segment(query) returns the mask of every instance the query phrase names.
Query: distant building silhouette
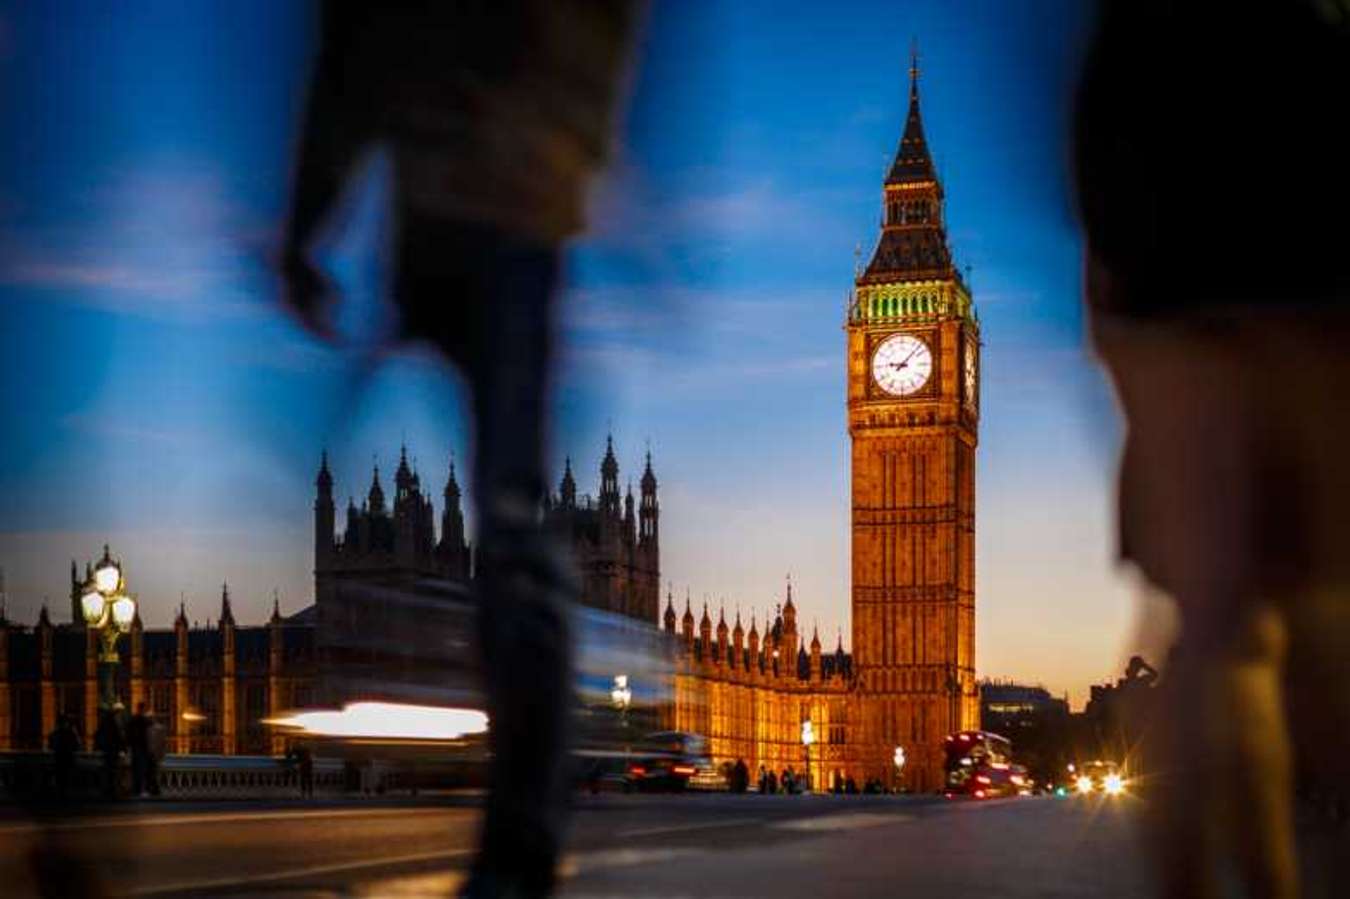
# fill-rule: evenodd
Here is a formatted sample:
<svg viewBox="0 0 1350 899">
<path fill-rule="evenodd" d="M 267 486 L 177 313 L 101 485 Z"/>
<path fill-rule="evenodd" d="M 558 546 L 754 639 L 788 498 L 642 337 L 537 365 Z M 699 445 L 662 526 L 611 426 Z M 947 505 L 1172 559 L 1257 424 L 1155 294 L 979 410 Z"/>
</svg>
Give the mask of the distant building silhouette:
<svg viewBox="0 0 1350 899">
<path fill-rule="evenodd" d="M 349 499 L 339 535 L 332 475 L 325 452 L 315 480 L 314 525 L 315 604 L 284 618 L 275 599 L 271 619 L 261 627 L 236 624 L 228 587 L 223 588 L 215 625 L 192 627 L 183 603 L 171 629 L 146 630 L 138 616 L 119 644 L 118 694 L 127 708 L 144 700 L 167 728 L 171 753 L 280 754 L 284 742 L 260 722 L 286 709 L 311 706 L 326 698 L 321 691 L 326 654 L 319 626 L 324 615 L 347 614 L 368 585 L 401 586 L 428 577 L 469 585 L 473 572 L 473 552 L 465 533 L 461 491 L 452 462 L 444 485 L 439 535 L 433 503 L 403 450 L 394 476 L 392 503 L 386 496 L 377 467 L 360 505 Z M 657 625 L 659 594 L 659 512 L 657 482 L 648 453 L 640 483 L 640 502 L 618 492 L 619 467 L 609 440 L 601 463 L 599 497 L 578 496 L 569 459 L 556 494 L 546 498 L 545 513 L 550 525 L 569 535 L 583 580 L 582 602 Z M 54 624 L 45 604 L 35 627 L 25 628 L 7 620 L 0 602 L 0 750 L 40 749 L 60 714 L 70 714 L 87 740 L 97 722 L 97 638 L 84 627 L 80 599 L 93 567 L 71 561 L 69 623 Z"/>
<path fill-rule="evenodd" d="M 1075 760 L 1070 710 L 1067 699 L 1053 696 L 1043 686 L 986 680 L 980 683 L 980 729 L 1003 735 L 1011 741 L 1015 761 L 1025 766 L 1038 783 L 1055 783 L 1062 779 L 1068 763 Z"/>
</svg>

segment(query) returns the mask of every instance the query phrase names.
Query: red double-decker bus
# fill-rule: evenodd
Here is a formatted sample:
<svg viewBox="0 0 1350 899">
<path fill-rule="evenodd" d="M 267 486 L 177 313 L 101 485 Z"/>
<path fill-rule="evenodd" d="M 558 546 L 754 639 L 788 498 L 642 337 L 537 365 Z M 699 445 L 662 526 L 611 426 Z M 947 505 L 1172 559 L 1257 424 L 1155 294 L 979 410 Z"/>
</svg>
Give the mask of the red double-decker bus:
<svg viewBox="0 0 1350 899">
<path fill-rule="evenodd" d="M 962 731 L 950 735 L 944 740 L 945 763 L 945 777 L 944 794 L 949 798 L 964 796 L 981 799 L 1018 795 L 1026 791 L 1027 784 L 1024 771 L 1012 762 L 1012 743 L 1002 735 L 981 731 Z"/>
</svg>

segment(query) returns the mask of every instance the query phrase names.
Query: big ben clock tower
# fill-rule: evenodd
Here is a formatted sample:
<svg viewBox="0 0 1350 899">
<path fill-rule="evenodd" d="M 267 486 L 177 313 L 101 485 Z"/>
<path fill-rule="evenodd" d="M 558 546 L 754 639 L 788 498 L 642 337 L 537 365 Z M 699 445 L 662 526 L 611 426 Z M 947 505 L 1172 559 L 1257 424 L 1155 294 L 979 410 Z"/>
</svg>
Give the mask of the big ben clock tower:
<svg viewBox="0 0 1350 899">
<path fill-rule="evenodd" d="M 854 660 L 861 717 L 856 749 L 865 775 L 896 783 L 895 748 L 903 748 L 907 760 L 900 779 L 912 790 L 933 790 L 941 784 L 944 736 L 979 725 L 974 669 L 974 471 L 979 405 L 979 330 L 970 293 L 950 255 L 943 214 L 943 193 L 924 136 L 919 110 L 917 56 L 912 68 L 908 114 L 903 137 L 884 184 L 882 234 L 869 264 L 857 278 L 847 321 L 848 427 L 851 440 L 852 520 L 852 617 Z"/>
</svg>

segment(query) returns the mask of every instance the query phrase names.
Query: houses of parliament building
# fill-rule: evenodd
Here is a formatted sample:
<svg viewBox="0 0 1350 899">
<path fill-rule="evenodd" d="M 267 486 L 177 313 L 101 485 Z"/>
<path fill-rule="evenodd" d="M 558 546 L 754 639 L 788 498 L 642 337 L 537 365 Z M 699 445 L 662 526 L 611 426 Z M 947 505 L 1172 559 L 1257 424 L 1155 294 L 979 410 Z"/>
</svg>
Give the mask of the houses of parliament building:
<svg viewBox="0 0 1350 899">
<path fill-rule="evenodd" d="M 942 783 L 944 735 L 977 726 L 978 699 L 974 668 L 974 477 L 979 411 L 979 326 L 969 288 L 951 257 L 944 216 L 944 193 L 924 135 L 915 66 L 903 136 L 883 184 L 881 233 L 869 262 L 854 279 L 845 325 L 846 411 L 851 448 L 851 654 L 843 650 L 842 634 L 827 652 L 814 629 L 807 641 L 789 582 L 771 619 L 727 617 L 725 609 L 677 607 L 669 591 L 661 605 L 658 486 L 648 454 L 637 495 L 621 493 L 612 442 L 605 448 L 596 497 L 579 496 L 569 459 L 556 492 L 545 499 L 545 520 L 570 540 L 582 576 L 584 604 L 662 627 L 677 655 L 673 700 L 664 713 L 670 727 L 707 735 L 715 764 L 743 759 L 752 770 L 806 767 L 801 724 L 811 720 L 815 737 L 809 760 L 815 788 L 826 788 L 843 776 L 930 791 Z M 350 499 L 339 535 L 333 481 L 325 457 L 317 474 L 314 510 L 315 606 L 252 628 L 235 624 L 225 589 L 216 626 L 192 629 L 182 607 L 171 630 L 145 630 L 138 620 L 123 641 L 119 689 L 128 705 L 147 700 L 169 727 L 176 752 L 278 752 L 278 740 L 258 723 L 271 713 L 312 703 L 318 669 L 316 614 L 352 581 L 426 577 L 467 582 L 473 567 L 453 464 L 444 485 L 439 534 L 432 501 L 404 455 L 394 475 L 392 503 L 385 495 L 378 469 L 360 506 Z M 72 569 L 72 624 L 53 624 L 45 607 L 35 629 L 0 622 L 0 749 L 38 748 L 59 714 L 71 714 L 92 734 L 96 700 L 96 640 L 79 623 L 79 571 Z M 897 769 L 895 749 L 902 749 L 907 763 Z"/>
</svg>

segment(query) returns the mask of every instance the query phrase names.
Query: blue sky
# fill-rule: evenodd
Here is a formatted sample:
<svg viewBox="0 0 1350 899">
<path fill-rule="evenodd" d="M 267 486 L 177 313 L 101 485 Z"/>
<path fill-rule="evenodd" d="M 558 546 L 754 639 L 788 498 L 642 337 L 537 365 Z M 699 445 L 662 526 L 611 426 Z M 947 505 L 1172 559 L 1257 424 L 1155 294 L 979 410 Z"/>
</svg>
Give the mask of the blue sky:
<svg viewBox="0 0 1350 899">
<path fill-rule="evenodd" d="M 636 474 L 649 439 L 661 484 L 663 572 L 683 594 L 761 614 L 779 599 L 789 570 L 805 622 L 848 637 L 848 520 L 842 314 L 858 247 L 870 253 L 879 220 L 881 180 L 903 126 L 910 38 L 920 42 L 924 122 L 946 187 L 953 250 L 970 273 L 986 341 L 978 489 L 977 656 L 981 675 L 1029 678 L 1081 698 L 1088 683 L 1112 675 L 1135 636 L 1133 587 L 1111 570 L 1111 481 L 1119 429 L 1109 390 L 1085 351 L 1078 298 L 1080 247 L 1072 216 L 1064 139 L 1073 71 L 1087 27 L 1078 3 L 680 3 L 656 4 L 648 21 L 613 167 L 594 192 L 591 229 L 569 252 L 565 360 L 557 383 L 555 460 L 570 452 L 583 490 L 594 490 L 606 428 L 612 425 L 623 478 Z M 365 491 L 374 459 L 391 470 L 402 440 L 437 493 L 451 451 L 463 461 L 468 441 L 455 377 L 422 352 L 383 353 L 369 338 L 381 316 L 375 247 L 383 226 L 381 161 L 373 159 L 337 225 L 325 258 L 350 293 L 344 325 L 357 344 L 342 351 L 314 343 L 277 312 L 268 257 L 284 208 L 290 151 L 310 44 L 308 9 L 299 3 L 142 4 L 110 14 L 105 3 L 0 4 L 0 81 L 6 137 L 0 141 L 0 415 L 7 436 L 0 453 L 0 562 L 8 573 L 11 616 L 30 621 L 47 594 L 59 619 L 70 556 L 91 557 L 107 539 L 123 554 L 150 623 L 166 623 L 182 593 L 194 619 L 214 617 L 221 580 L 229 579 L 240 619 L 261 619 L 276 589 L 292 611 L 310 601 L 312 479 L 320 448 L 330 448 L 340 497 Z"/>
</svg>

